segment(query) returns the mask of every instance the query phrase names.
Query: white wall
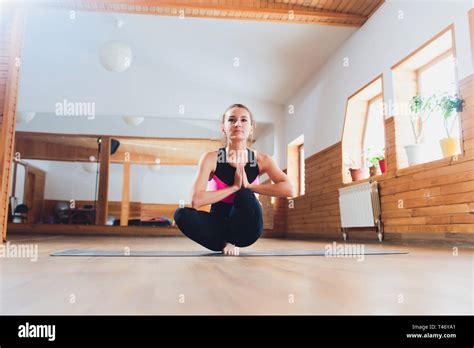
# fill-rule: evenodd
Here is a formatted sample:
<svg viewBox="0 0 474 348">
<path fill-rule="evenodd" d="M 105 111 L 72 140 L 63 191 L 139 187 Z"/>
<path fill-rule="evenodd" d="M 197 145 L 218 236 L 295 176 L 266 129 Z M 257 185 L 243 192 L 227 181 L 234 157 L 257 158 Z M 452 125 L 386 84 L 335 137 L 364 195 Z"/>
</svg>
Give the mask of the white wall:
<svg viewBox="0 0 474 348">
<path fill-rule="evenodd" d="M 467 12 L 473 6 L 471 1 L 389 1 L 385 2 L 369 20 L 345 42 L 317 73 L 309 79 L 299 92 L 287 101 L 285 105 L 294 105 L 295 112 L 292 116 L 285 109 L 281 124 L 277 124 L 276 134 L 278 162 L 282 168 L 286 168 L 286 145 L 301 134 L 305 134 L 305 158 L 341 140 L 347 98 L 378 75 L 383 73 L 385 102 L 393 101 L 391 67 L 449 25 L 454 22 L 456 47 L 458 59 L 458 77 L 461 79 L 473 73 L 471 58 L 469 29 Z M 344 57 L 350 62 L 348 67 L 343 66 Z"/>
<path fill-rule="evenodd" d="M 183 200 L 185 204 L 191 204 L 190 195 L 192 181 L 196 172 L 197 166 L 161 166 L 158 172 L 150 170 L 147 165 L 131 165 L 131 172 L 130 201 L 146 203 L 179 204 L 179 200 Z M 111 167 L 112 172 L 109 183 L 109 200 L 117 201 L 121 201 L 122 176 L 123 166 L 119 164 L 112 164 Z"/>
<path fill-rule="evenodd" d="M 132 114 L 141 116 L 180 117 L 177 106 L 186 105 L 186 116 L 201 118 L 218 118 L 226 106 L 238 102 L 250 105 L 259 120 L 275 117 L 273 113 L 267 111 L 267 105 L 281 106 L 283 101 L 296 91 L 307 76 L 315 71 L 356 29 L 351 27 L 304 25 L 258 21 L 225 20 L 218 18 L 208 18 L 144 15 L 87 11 L 74 11 L 72 16 L 70 10 L 28 6 L 21 65 L 19 108 L 39 112 L 51 112 L 55 103 L 64 99 L 72 101 L 95 102 L 97 114 L 104 115 Z M 104 69 L 100 63 L 99 54 L 102 44 L 110 40 L 120 40 L 130 45 L 133 55 L 130 68 L 121 73 L 113 73 Z M 121 19 L 124 25 L 120 29 L 115 27 L 114 19 Z M 315 43 L 324 42 L 324 49 L 320 49 Z M 308 58 L 312 64 L 305 64 Z"/>
</svg>

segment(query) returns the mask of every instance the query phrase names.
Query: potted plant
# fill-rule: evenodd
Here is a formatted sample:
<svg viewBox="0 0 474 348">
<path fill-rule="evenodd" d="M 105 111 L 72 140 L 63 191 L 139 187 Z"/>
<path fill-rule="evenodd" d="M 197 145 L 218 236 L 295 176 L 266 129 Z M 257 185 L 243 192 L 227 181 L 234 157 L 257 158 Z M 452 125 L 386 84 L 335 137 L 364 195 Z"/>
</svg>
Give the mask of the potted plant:
<svg viewBox="0 0 474 348">
<path fill-rule="evenodd" d="M 386 170 L 386 167 L 385 158 L 384 154 L 382 154 L 377 157 L 379 157 L 378 160 L 379 167 L 381 171 L 382 174 L 384 174 Z M 383 153 L 385 153 L 384 151 L 383 149 Z"/>
<path fill-rule="evenodd" d="M 349 168 L 349 170 L 351 175 L 352 181 L 356 181 L 360 180 L 364 178 L 363 173 L 361 168 Z"/>
<path fill-rule="evenodd" d="M 385 173 L 386 168 L 385 165 L 385 155 L 384 157 L 385 152 L 385 148 L 383 148 L 379 151 L 377 151 L 375 155 L 369 158 L 369 161 L 372 165 L 373 166 L 377 168 L 380 168 L 380 172 L 381 174 Z"/>
<path fill-rule="evenodd" d="M 369 170 L 369 174 L 371 177 L 375 175 L 377 175 L 378 169 L 380 165 L 379 161 L 384 159 L 383 152 L 384 154 L 384 149 L 380 152 L 376 152 L 371 149 L 372 148 L 367 148 L 364 152 L 364 158 L 366 166 Z"/>
<path fill-rule="evenodd" d="M 375 162 L 372 161 L 372 156 L 370 153 L 370 149 L 368 149 L 367 153 L 364 158 L 365 160 L 366 167 L 369 169 L 369 173 L 370 177 L 376 175 L 377 169 Z"/>
<path fill-rule="evenodd" d="M 362 170 L 351 157 L 347 157 L 345 161 L 344 162 L 346 169 L 347 167 L 349 171 L 353 182 L 354 181 L 355 181 L 363 179 L 363 172 Z"/>
<path fill-rule="evenodd" d="M 443 122 L 446 133 L 446 138 L 440 139 L 440 144 L 442 151 L 444 157 L 449 157 L 454 155 L 457 153 L 458 145 L 458 139 L 452 136 L 454 127 L 457 123 L 457 117 L 458 113 L 462 111 L 462 108 L 464 101 L 456 95 L 452 96 L 447 94 L 444 94 L 439 98 L 438 103 L 438 107 L 441 111 L 441 115 L 443 118 Z"/>
<path fill-rule="evenodd" d="M 381 167 L 380 166 L 379 161 L 384 159 L 383 155 L 378 153 L 379 154 L 374 155 L 372 151 L 369 148 L 366 153 L 365 159 L 366 163 L 369 168 L 369 173 L 371 177 L 377 175 L 377 169 Z"/>
<path fill-rule="evenodd" d="M 427 97 L 416 94 L 410 101 L 409 106 L 411 112 L 410 119 L 413 133 L 415 140 L 415 144 L 407 145 L 405 147 L 405 152 L 406 150 L 409 165 L 417 164 L 423 162 L 423 127 L 437 106 L 435 94 Z"/>
<path fill-rule="evenodd" d="M 380 168 L 380 170 L 382 174 L 385 173 L 385 163 L 384 156 L 380 154 L 370 158 L 369 161 L 372 165 L 370 168 L 371 170 L 371 176 L 373 176 L 377 174 L 377 168 Z"/>
</svg>

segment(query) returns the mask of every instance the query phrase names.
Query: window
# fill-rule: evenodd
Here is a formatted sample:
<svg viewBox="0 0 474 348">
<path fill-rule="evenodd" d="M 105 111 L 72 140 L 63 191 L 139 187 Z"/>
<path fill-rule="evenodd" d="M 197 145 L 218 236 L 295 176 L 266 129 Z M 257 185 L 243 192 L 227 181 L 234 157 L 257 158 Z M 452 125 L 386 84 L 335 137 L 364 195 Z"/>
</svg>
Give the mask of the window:
<svg viewBox="0 0 474 348">
<path fill-rule="evenodd" d="M 343 183 L 348 183 L 367 178 L 371 175 L 383 174 L 385 167 L 378 162 L 385 158 L 385 122 L 383 96 L 383 77 L 381 74 L 349 97 L 347 101 L 345 118 L 343 130 L 342 141 L 343 163 L 342 167 L 343 175 Z"/>
<path fill-rule="evenodd" d="M 287 174 L 297 196 L 304 195 L 304 183 L 305 177 L 304 173 L 305 169 L 304 164 L 304 135 L 301 135 L 287 145 Z"/>
<path fill-rule="evenodd" d="M 440 110 L 436 107 L 430 112 L 426 110 L 415 118 L 410 106 L 413 97 L 419 96 L 418 104 L 423 105 L 431 98 L 434 105 L 444 93 L 454 98 L 458 93 L 457 76 L 455 61 L 456 55 L 454 36 L 454 26 L 450 25 L 398 63 L 392 67 L 395 107 L 393 111 L 395 127 L 396 160 L 398 168 L 404 168 L 409 166 L 438 160 L 461 152 L 461 136 L 459 115 L 454 114 L 445 122 Z M 448 138 L 447 131 L 452 138 L 448 141 L 443 139 Z"/>
<path fill-rule="evenodd" d="M 429 96 L 435 94 L 442 95 L 444 92 L 454 96 L 457 92 L 456 78 L 454 62 L 454 58 L 452 52 L 448 50 L 448 54 L 444 54 L 425 65 L 417 71 L 418 92 L 422 96 Z M 425 136 L 426 154 L 426 161 L 431 161 L 443 158 L 443 156 L 439 142 L 443 138 L 447 137 L 445 127 L 442 116 L 439 111 L 434 111 L 429 120 L 424 127 L 424 134 L 430 136 Z M 460 128 L 459 117 L 452 117 L 446 125 L 450 131 L 450 135 L 455 138 L 459 139 L 460 135 L 459 128 Z"/>
</svg>

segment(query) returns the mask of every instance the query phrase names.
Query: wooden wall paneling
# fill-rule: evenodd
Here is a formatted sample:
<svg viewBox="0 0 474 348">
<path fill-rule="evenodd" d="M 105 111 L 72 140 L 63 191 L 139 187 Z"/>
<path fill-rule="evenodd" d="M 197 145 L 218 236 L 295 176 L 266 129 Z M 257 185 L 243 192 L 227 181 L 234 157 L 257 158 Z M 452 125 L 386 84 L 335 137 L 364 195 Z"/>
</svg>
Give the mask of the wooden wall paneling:
<svg viewBox="0 0 474 348">
<path fill-rule="evenodd" d="M 307 158 L 305 163 L 306 173 L 305 175 L 307 182 L 305 195 L 294 198 L 294 204 L 287 207 L 286 226 L 288 235 L 295 233 L 305 235 L 316 234 L 322 232 L 338 233 L 340 229 L 338 198 L 338 193 L 337 188 L 342 185 L 342 174 L 341 170 L 342 146 L 340 142 L 333 146 Z M 280 217 L 277 213 L 275 219 L 276 223 Z"/>
<path fill-rule="evenodd" d="M 181 206 L 178 204 L 149 203 L 142 203 L 141 216 L 141 220 L 145 220 L 153 218 L 158 218 L 163 215 L 167 218 L 173 220 L 173 216 L 176 209 Z M 199 210 L 210 212 L 210 205 L 206 205 L 199 208 Z M 185 205 L 190 206 L 191 205 Z"/>
<path fill-rule="evenodd" d="M 138 219 L 145 220 L 153 218 L 158 218 L 163 216 L 173 221 L 173 215 L 175 211 L 179 206 L 179 204 L 142 203 L 140 202 L 129 202 L 129 219 Z M 50 218 L 54 216 L 54 206 L 59 202 L 67 202 L 67 200 L 52 200 L 48 199 L 44 201 L 44 222 L 47 223 Z M 122 201 L 108 201 L 108 214 L 115 217 L 115 219 L 119 219 L 121 215 L 122 205 Z M 94 201 L 92 200 L 75 200 L 76 207 L 82 207 L 85 205 L 93 205 Z M 199 210 L 210 211 L 210 205 L 208 205 L 200 208 Z"/>
<path fill-rule="evenodd" d="M 273 230 L 274 226 L 274 203 L 271 202 L 275 200 L 275 198 L 272 199 L 272 197 L 263 195 L 259 195 L 258 200 L 259 198 L 260 204 L 261 202 L 263 217 L 262 215 L 263 221 L 263 226 L 264 230 Z"/>
<path fill-rule="evenodd" d="M 474 75 L 470 75 L 461 81 L 459 85 L 460 95 L 461 98 L 464 99 L 465 104 L 461 113 L 461 122 L 462 136 L 464 156 L 468 158 L 474 158 Z"/>
<path fill-rule="evenodd" d="M 390 117 L 385 118 L 384 122 L 385 128 L 385 163 L 387 176 L 393 176 L 396 171 L 398 167 L 397 158 L 397 150 L 395 130 L 395 121 L 393 116 L 388 116 Z"/>
<path fill-rule="evenodd" d="M 474 236 L 474 158 L 473 151 L 474 123 L 473 119 L 474 101 L 474 74 L 460 81 L 460 93 L 465 102 L 465 106 L 461 114 L 464 154 L 414 166 L 397 169 L 398 151 L 405 151 L 396 141 L 400 139 L 395 137 L 396 119 L 390 116 L 385 119 L 387 173 L 372 178 L 379 182 L 382 208 L 382 219 L 385 225 L 388 240 L 410 240 L 414 239 L 451 241 L 458 240 L 472 240 Z M 359 183 L 342 184 L 342 143 L 340 142 L 306 158 L 306 192 L 304 196 L 294 198 L 294 206 L 289 208 L 286 200 L 274 213 L 275 229 L 281 228 L 285 237 L 314 237 L 343 239 L 340 233 L 340 219 L 338 199 L 338 188 Z M 351 236 L 357 240 L 357 230 Z"/>
</svg>

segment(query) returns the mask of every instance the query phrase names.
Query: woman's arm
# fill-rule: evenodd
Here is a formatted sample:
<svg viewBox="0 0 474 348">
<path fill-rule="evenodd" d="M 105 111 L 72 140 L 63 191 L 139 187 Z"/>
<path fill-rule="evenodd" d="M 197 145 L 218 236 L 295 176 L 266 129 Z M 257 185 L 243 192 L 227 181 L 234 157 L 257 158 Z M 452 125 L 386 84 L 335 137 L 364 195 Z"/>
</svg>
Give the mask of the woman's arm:
<svg viewBox="0 0 474 348">
<path fill-rule="evenodd" d="M 240 186 L 235 185 L 215 191 L 206 191 L 208 178 L 213 168 L 213 164 L 217 160 L 212 152 L 206 152 L 201 157 L 198 166 L 198 170 L 192 188 L 191 196 L 192 208 L 196 209 L 202 206 L 214 203 L 219 201 L 240 189 Z"/>
<path fill-rule="evenodd" d="M 271 196 L 276 197 L 294 197 L 293 193 L 293 189 L 291 183 L 287 182 L 278 182 L 280 183 L 268 184 L 259 184 L 257 185 L 253 184 L 249 184 L 249 188 L 253 191 L 259 194 Z"/>
<path fill-rule="evenodd" d="M 196 209 L 202 206 L 208 205 L 216 202 L 220 201 L 231 194 L 239 190 L 240 189 L 234 186 L 230 186 L 223 189 L 218 190 L 214 191 L 199 191 L 193 196 L 192 201 L 192 208 Z"/>
<path fill-rule="evenodd" d="M 289 180 L 288 176 L 277 166 L 272 157 L 266 154 L 262 154 L 262 159 L 261 168 L 263 172 L 267 173 L 270 178 L 275 184 L 247 184 L 246 186 L 255 192 L 259 194 L 277 197 L 294 197 L 295 194 L 293 186 Z M 246 181 L 246 178 L 243 180 Z"/>
</svg>

